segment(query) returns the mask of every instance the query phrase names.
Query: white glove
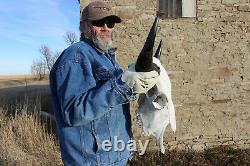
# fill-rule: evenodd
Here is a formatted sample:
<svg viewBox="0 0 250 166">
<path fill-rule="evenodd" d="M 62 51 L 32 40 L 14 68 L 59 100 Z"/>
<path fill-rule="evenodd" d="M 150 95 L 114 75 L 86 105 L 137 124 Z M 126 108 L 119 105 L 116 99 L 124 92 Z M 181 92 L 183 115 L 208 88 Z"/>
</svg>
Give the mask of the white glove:
<svg viewBox="0 0 250 166">
<path fill-rule="evenodd" d="M 129 87 L 131 87 L 134 93 L 145 93 L 149 90 L 157 83 L 159 75 L 158 72 L 154 71 L 146 72 L 136 72 L 135 69 L 135 65 L 133 64 L 131 65 L 130 65 L 128 69 L 125 71 L 124 72 L 121 79 L 122 79 L 122 81 L 126 83 Z"/>
</svg>

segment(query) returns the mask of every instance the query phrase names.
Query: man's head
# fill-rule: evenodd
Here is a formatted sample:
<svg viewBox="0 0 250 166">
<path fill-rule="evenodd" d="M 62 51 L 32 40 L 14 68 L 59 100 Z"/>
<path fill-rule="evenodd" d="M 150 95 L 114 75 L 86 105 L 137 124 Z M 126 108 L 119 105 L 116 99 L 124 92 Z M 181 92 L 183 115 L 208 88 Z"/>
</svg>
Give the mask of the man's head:
<svg viewBox="0 0 250 166">
<path fill-rule="evenodd" d="M 111 7 L 102 1 L 92 1 L 88 6 L 83 9 L 80 27 L 80 29 L 86 39 L 92 41 L 97 48 L 103 51 L 105 51 L 112 47 L 112 41 L 111 37 L 114 25 L 121 22 L 121 18 L 117 16 L 112 12 Z"/>
</svg>

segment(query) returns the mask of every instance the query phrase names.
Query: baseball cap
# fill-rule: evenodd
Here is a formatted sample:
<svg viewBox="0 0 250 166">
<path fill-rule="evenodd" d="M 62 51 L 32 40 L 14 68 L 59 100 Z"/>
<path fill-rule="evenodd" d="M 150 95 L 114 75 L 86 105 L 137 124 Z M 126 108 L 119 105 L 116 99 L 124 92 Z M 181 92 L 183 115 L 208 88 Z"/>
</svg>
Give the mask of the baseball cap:
<svg viewBox="0 0 250 166">
<path fill-rule="evenodd" d="M 106 3 L 102 1 L 93 1 L 89 3 L 88 6 L 85 7 L 82 12 L 82 20 L 88 20 L 93 21 L 100 20 L 104 18 L 109 18 L 115 23 L 120 23 L 122 21 L 120 17 L 116 15 L 115 15 L 110 6 Z"/>
</svg>

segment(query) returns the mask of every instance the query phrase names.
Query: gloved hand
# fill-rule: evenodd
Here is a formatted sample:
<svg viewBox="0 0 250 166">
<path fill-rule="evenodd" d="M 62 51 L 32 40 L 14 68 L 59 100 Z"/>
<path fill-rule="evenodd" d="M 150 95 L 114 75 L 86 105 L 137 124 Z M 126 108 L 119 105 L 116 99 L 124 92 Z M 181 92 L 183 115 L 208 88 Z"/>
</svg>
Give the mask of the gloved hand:
<svg viewBox="0 0 250 166">
<path fill-rule="evenodd" d="M 138 94 L 141 93 L 145 93 L 149 90 L 157 83 L 159 75 L 158 72 L 154 71 L 146 72 L 136 72 L 135 69 L 135 64 L 131 64 L 128 69 L 125 71 L 124 72 L 121 79 L 122 79 L 122 81 L 126 83 L 126 84 L 132 88 L 133 92 Z"/>
</svg>

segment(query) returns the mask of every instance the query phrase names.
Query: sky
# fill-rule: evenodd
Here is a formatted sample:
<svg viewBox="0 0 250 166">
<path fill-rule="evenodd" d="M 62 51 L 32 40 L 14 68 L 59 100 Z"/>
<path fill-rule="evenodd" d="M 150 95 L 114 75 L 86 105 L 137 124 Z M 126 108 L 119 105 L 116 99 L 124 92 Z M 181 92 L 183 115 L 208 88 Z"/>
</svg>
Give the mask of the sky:
<svg viewBox="0 0 250 166">
<path fill-rule="evenodd" d="M 79 11 L 80 6 L 77 0 L 1 0 L 0 7 L 0 75 L 6 75 L 29 74 L 31 73 L 30 69 L 33 61 L 38 59 L 42 56 L 38 49 L 43 45 L 47 45 L 53 52 L 64 50 L 67 46 L 64 38 L 65 32 L 75 32 L 79 37 Z"/>
</svg>

